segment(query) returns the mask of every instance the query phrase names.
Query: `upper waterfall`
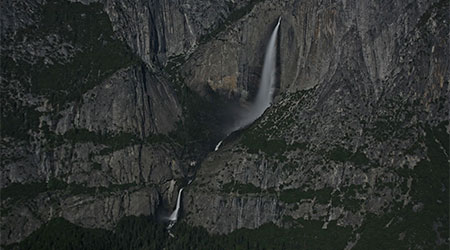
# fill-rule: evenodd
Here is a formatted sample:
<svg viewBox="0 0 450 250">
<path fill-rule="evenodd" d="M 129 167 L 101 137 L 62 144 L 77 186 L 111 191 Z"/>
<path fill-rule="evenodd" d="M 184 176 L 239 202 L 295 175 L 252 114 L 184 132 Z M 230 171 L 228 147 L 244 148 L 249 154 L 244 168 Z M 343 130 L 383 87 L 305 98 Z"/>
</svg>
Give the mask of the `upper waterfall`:
<svg viewBox="0 0 450 250">
<path fill-rule="evenodd" d="M 275 89 L 276 63 L 277 55 L 277 36 L 281 21 L 281 17 L 280 17 L 277 24 L 274 29 L 271 35 L 270 39 L 266 48 L 264 62 L 258 91 L 254 103 L 251 104 L 248 110 L 244 111 L 243 117 L 237 121 L 237 124 L 228 132 L 231 133 L 237 130 L 242 128 L 250 124 L 263 114 L 265 110 L 269 107 L 272 101 L 273 96 Z"/>
<path fill-rule="evenodd" d="M 270 106 L 275 88 L 276 61 L 276 46 L 278 30 L 280 25 L 281 17 L 280 17 L 276 26 L 272 34 L 267 47 L 265 56 L 260 85 L 253 108 L 251 111 L 253 119 L 249 122 L 252 122 L 262 115 L 265 110 Z"/>
</svg>

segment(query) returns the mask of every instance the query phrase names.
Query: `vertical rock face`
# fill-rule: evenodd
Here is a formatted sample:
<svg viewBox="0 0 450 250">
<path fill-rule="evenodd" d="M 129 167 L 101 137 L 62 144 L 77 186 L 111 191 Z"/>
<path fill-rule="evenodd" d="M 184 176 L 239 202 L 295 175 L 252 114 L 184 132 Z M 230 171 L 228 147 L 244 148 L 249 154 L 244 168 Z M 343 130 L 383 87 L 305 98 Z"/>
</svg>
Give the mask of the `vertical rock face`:
<svg viewBox="0 0 450 250">
<path fill-rule="evenodd" d="M 59 193 L 49 193 L 38 195 L 35 199 L 27 201 L 26 204 L 15 206 L 8 216 L 2 218 L 2 224 L 9 225 L 2 229 L 2 233 L 5 237 L 2 242 L 6 243 L 16 239 L 22 239 L 35 230 L 44 222 L 56 217 L 63 217 L 72 222 L 85 227 L 98 228 L 112 228 L 123 216 L 138 215 L 150 215 L 155 213 L 155 205 L 160 203 L 157 190 L 153 188 L 138 188 L 134 187 L 125 191 L 107 192 L 98 192 L 94 195 L 87 192 L 74 195 L 66 195 Z"/>
<path fill-rule="evenodd" d="M 78 1 L 7 1 L 2 6 L 2 84 L 2 138 L 1 150 L 2 224 L 11 226 L 2 228 L 2 245 L 21 240 L 49 219 L 61 216 L 79 225 L 109 227 L 125 215 L 153 214 L 158 206 L 172 197 L 174 179 L 185 178 L 193 161 L 186 161 L 186 156 L 192 149 L 186 143 L 187 137 L 180 127 L 193 111 L 185 104 L 192 102 L 179 82 L 174 82 L 173 76 L 164 72 L 163 68 L 171 57 L 189 55 L 198 45 L 200 39 L 225 19 L 233 6 L 242 6 L 246 1 L 236 4 L 225 1 L 112 1 L 82 0 Z M 136 197 L 135 193 L 150 197 L 146 202 L 132 197 L 124 204 L 124 196 Z M 106 209 L 97 198 L 102 195 L 114 209 Z M 23 215 L 23 221 L 13 226 L 11 222 Z M 56 201 L 48 202 L 43 194 L 51 195 Z M 70 209 L 64 205 L 68 199 L 80 200 L 70 203 Z M 23 191 L 28 199 L 18 199 Z M 46 214 L 48 210 L 65 212 Z"/>
<path fill-rule="evenodd" d="M 339 1 L 323 3 L 309 1 L 260 4 L 251 13 L 193 56 L 187 70 L 192 75 L 188 80 L 192 86 L 208 85 L 213 89 L 224 87 L 220 79 L 230 75 L 240 79 L 249 78 L 248 69 L 262 58 L 257 46 L 247 44 L 245 39 L 262 42 L 279 15 L 283 17 L 280 32 L 280 55 L 279 62 L 281 94 L 261 119 L 223 144 L 217 152 L 211 153 L 203 163 L 192 186 L 186 190 L 185 206 L 188 223 L 202 226 L 215 233 L 228 233 L 239 228 L 256 228 L 266 223 L 287 227 L 298 225 L 303 219 L 324 222 L 324 229 L 331 222 L 336 222 L 340 228 L 351 227 L 358 240 L 349 240 L 349 247 L 361 247 L 377 237 L 364 230 L 377 228 L 374 223 L 384 223 L 378 230 L 385 230 L 390 241 L 425 248 L 445 244 L 445 232 L 433 229 L 435 225 L 447 225 L 448 195 L 448 87 L 449 81 L 448 38 L 448 3 L 437 1 L 429 3 L 411 2 L 382 2 L 368 5 L 357 1 Z M 414 230 L 437 231 L 430 239 L 422 241 L 414 239 Z M 245 91 L 251 82 L 238 80 L 235 91 Z M 417 216 L 428 219 L 427 224 L 413 218 Z M 223 68 L 217 61 L 232 61 Z M 257 20 L 266 20 L 265 25 L 256 25 Z M 403 227 L 407 225 L 414 229 L 409 233 Z M 417 210 L 425 202 L 427 209 Z M 265 30 L 247 32 L 249 28 Z"/>
<path fill-rule="evenodd" d="M 216 39 L 199 49 L 187 63 L 186 76 L 189 85 L 200 90 L 206 86 L 233 97 L 247 96 L 249 92 L 254 95 L 258 83 L 263 57 L 264 46 L 279 16 L 283 18 L 280 30 L 279 53 L 280 89 L 292 91 L 307 89 L 319 84 L 329 82 L 336 71 L 336 67 L 342 56 L 342 50 L 349 46 L 344 43 L 350 40 L 357 40 L 361 47 L 360 52 L 364 59 L 370 79 L 375 88 L 380 88 L 381 82 L 386 80 L 392 69 L 398 62 L 393 56 L 399 53 L 403 41 L 416 27 L 417 21 L 430 5 L 430 3 L 421 3 L 416 1 L 404 2 L 363 3 L 355 1 L 334 1 L 330 2 L 306 1 L 284 1 L 278 2 L 266 1 L 255 6 L 249 14 L 238 21 Z M 348 38 L 350 32 L 353 37 Z"/>
<path fill-rule="evenodd" d="M 124 39 L 127 43 L 141 58 L 145 62 L 150 64 L 165 65 L 168 59 L 171 57 L 191 52 L 196 46 L 200 37 L 208 32 L 208 30 L 217 25 L 227 16 L 230 10 L 227 1 L 219 0 L 197 1 L 193 0 L 177 1 L 162 0 L 142 1 L 111 1 L 105 1 L 105 8 L 109 16 L 117 35 Z"/>
<path fill-rule="evenodd" d="M 2 225 L 9 225 L 2 228 L 2 245 L 21 240 L 49 219 L 61 216 L 75 223 L 90 227 L 111 227 L 124 215 L 153 214 L 161 203 L 160 195 L 166 196 L 170 180 L 186 176 L 186 167 L 180 163 L 181 146 L 165 135 L 174 132 L 183 115 L 181 105 L 172 85 L 160 71 L 152 69 L 153 62 L 142 62 L 123 42 L 119 42 L 120 32 L 114 32 L 108 16 L 102 9 L 109 7 L 95 1 L 80 3 L 49 1 L 45 3 L 33 1 L 9 1 L 2 10 L 2 97 L 2 140 L 1 147 Z"/>
<path fill-rule="evenodd" d="M 87 92 L 84 96 L 80 106 L 73 106 L 66 110 L 62 111 L 63 116 L 56 125 L 56 132 L 62 134 L 71 129 L 78 128 L 82 128 L 103 134 L 128 133 L 138 134 L 143 137 L 158 133 L 166 134 L 175 129 L 175 124 L 181 116 L 181 109 L 176 98 L 174 91 L 169 84 L 164 78 L 159 78 L 150 73 L 144 66 L 136 66 L 118 71 L 110 78 L 97 87 Z"/>
<path fill-rule="evenodd" d="M 1 7 L 2 37 L 1 59 L 2 101 L 1 176 L 2 198 L 1 245 L 20 241 L 48 220 L 61 216 L 81 226 L 111 228 L 121 217 L 131 215 L 154 215 L 158 206 L 175 202 L 180 181 L 195 172 L 195 165 L 201 165 L 192 184 L 187 187 L 183 198 L 184 222 L 201 226 L 214 233 L 228 233 L 240 228 L 256 228 L 270 222 L 280 227 L 306 227 L 306 220 L 322 223 L 325 231 L 329 223 L 341 228 L 351 228 L 353 237 L 348 240 L 347 248 L 363 248 L 373 239 L 382 241 L 386 238 L 426 249 L 448 244 L 445 233 L 448 223 L 448 145 L 449 23 L 447 1 L 283 1 L 182 0 L 118 1 L 113 0 L 45 1 L 6 1 Z M 192 154 L 205 155 L 210 144 L 191 149 L 196 140 L 211 142 L 216 134 L 198 124 L 218 122 L 205 120 L 219 116 L 211 106 L 220 105 L 219 98 L 245 104 L 252 100 L 257 90 L 267 41 L 279 16 L 283 18 L 279 33 L 277 59 L 279 90 L 273 104 L 258 121 L 245 130 L 236 132 L 202 162 L 194 162 Z M 416 240 L 417 232 L 432 232 L 432 237 Z M 372 234 L 367 228 L 375 228 L 386 235 Z M 214 103 L 201 102 L 203 97 Z"/>
</svg>

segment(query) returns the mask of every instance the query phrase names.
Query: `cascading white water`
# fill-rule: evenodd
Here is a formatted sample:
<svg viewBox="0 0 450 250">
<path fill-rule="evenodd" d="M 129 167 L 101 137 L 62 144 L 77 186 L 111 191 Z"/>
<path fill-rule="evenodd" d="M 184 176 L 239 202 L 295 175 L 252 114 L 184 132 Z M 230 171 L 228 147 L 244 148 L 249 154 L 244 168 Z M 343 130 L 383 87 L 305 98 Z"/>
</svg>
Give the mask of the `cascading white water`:
<svg viewBox="0 0 450 250">
<path fill-rule="evenodd" d="M 171 237 L 175 237 L 171 234 L 170 229 L 175 225 L 176 221 L 177 223 L 179 211 L 181 204 L 181 197 L 183 188 L 182 187 L 179 191 L 177 199 L 176 207 L 175 209 L 169 217 L 168 219 L 169 221 L 169 225 L 168 223 L 167 229 L 169 230 L 169 234 Z"/>
<path fill-rule="evenodd" d="M 169 218 L 169 222 L 170 221 L 176 222 L 178 218 L 178 215 L 181 203 L 181 196 L 183 188 L 182 187 L 179 191 L 177 199 L 176 207 L 174 211 L 172 213 Z"/>
<path fill-rule="evenodd" d="M 222 139 L 220 142 L 219 140 L 219 142 L 216 146 L 214 151 L 217 151 L 220 147 L 223 141 Z"/>
<path fill-rule="evenodd" d="M 227 133 L 229 134 L 250 124 L 263 114 L 265 110 L 269 107 L 272 101 L 273 95 L 275 88 L 276 59 L 277 49 L 276 45 L 278 32 L 281 20 L 281 17 L 280 17 L 277 24 L 274 29 L 270 38 L 269 42 L 267 46 L 265 55 L 264 62 L 260 84 L 255 101 L 250 106 L 244 113 L 242 118 L 237 121 L 237 124 Z"/>
<path fill-rule="evenodd" d="M 251 110 L 253 114 L 252 121 L 256 120 L 260 116 L 263 114 L 266 109 L 270 106 L 275 88 L 276 59 L 276 46 L 278 30 L 280 25 L 281 17 L 280 17 L 276 26 L 272 34 L 267 47 L 264 62 L 261 81 L 260 82 L 260 87 L 257 94 L 256 99 L 253 105 L 253 110 Z"/>
</svg>

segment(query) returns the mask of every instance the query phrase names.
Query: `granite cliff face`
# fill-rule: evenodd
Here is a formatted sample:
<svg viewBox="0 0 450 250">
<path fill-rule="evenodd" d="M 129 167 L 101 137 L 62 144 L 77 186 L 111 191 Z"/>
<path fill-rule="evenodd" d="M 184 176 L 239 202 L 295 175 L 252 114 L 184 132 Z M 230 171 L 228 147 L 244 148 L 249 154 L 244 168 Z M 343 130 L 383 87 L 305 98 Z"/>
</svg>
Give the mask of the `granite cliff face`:
<svg viewBox="0 0 450 250">
<path fill-rule="evenodd" d="M 182 163 L 183 147 L 167 135 L 176 131 L 183 118 L 182 106 L 173 86 L 162 72 L 153 70 L 153 63 L 138 53 L 134 55 L 132 50 L 120 40 L 120 32 L 114 32 L 109 17 L 102 9 L 110 5 L 93 3 L 88 5 L 64 2 L 12 2 L 10 8 L 5 8 L 2 35 L 2 97 L 2 144 L 2 226 L 2 245 L 22 239 L 49 219 L 60 216 L 78 224 L 93 227 L 110 227 L 125 215 L 153 214 L 161 203 L 161 193 L 167 201 L 171 196 L 174 180 L 186 177 L 188 164 Z M 23 4 L 26 8 L 14 7 Z"/>
<path fill-rule="evenodd" d="M 203 1 L 200 3 L 194 0 L 177 2 L 164 0 L 166 1 L 105 1 L 105 9 L 109 16 L 116 34 L 128 44 L 133 51 L 140 56 L 143 61 L 149 64 L 165 65 L 170 57 L 191 52 L 196 46 L 201 35 L 206 34 L 210 28 L 216 25 L 224 19 L 229 13 L 230 9 L 227 1 L 219 0 Z"/>
<path fill-rule="evenodd" d="M 87 227 L 112 228 L 121 217 L 131 215 L 154 215 L 159 207 L 175 203 L 178 188 L 185 185 L 187 178 L 196 177 L 187 188 L 183 202 L 183 220 L 192 225 L 199 225 L 214 233 L 228 233 L 240 228 L 257 228 L 267 223 L 287 228 L 308 227 L 309 223 L 318 223 L 331 233 L 345 230 L 346 249 L 363 248 L 372 239 L 387 238 L 400 244 L 424 248 L 448 245 L 448 138 L 449 30 L 448 1 L 394 1 L 370 2 L 352 1 L 190 1 L 34 1 L 7 1 L 2 8 L 2 141 L 1 145 L 2 229 L 2 245 L 20 241 L 53 217 L 63 217 L 73 223 Z M 226 139 L 219 151 L 209 153 L 235 115 L 228 113 L 244 106 L 252 100 L 258 87 L 266 43 L 279 16 L 282 17 L 278 45 L 278 92 L 273 104 L 260 119 L 248 128 L 234 133 Z M 374 235 L 371 230 L 383 231 L 387 235 Z M 416 236 L 421 230 L 431 237 Z"/>
<path fill-rule="evenodd" d="M 256 5 L 250 13 L 242 18 L 211 42 L 199 48 L 188 62 L 186 68 L 187 83 L 195 89 L 207 85 L 214 90 L 218 89 L 228 92 L 246 96 L 250 92 L 254 92 L 257 87 L 262 64 L 264 48 L 278 17 L 282 17 L 279 42 L 279 74 L 281 90 L 295 91 L 312 87 L 330 81 L 336 71 L 344 49 L 354 48 L 362 56 L 374 89 L 380 88 L 381 82 L 386 80 L 392 69 L 399 61 L 394 58 L 398 53 L 403 41 L 416 27 L 420 17 L 428 10 L 432 3 L 422 3 L 417 1 L 401 2 L 362 3 L 353 1 L 335 1 L 326 3 L 321 1 L 287 1 L 275 2 L 268 1 Z M 375 94 L 380 94 L 378 89 Z M 352 45 L 346 45 L 350 41 Z"/>
<path fill-rule="evenodd" d="M 266 223 L 287 227 L 307 225 L 307 221 L 320 221 L 325 231 L 328 224 L 337 223 L 339 230 L 350 227 L 354 233 L 348 239 L 347 248 L 363 248 L 367 241 L 378 239 L 426 249 L 436 245 L 448 244 L 446 229 L 436 225 L 446 225 L 448 217 L 448 71 L 448 4 L 441 2 L 422 4 L 418 2 L 386 2 L 371 7 L 356 1 L 339 1 L 332 3 L 303 2 L 299 4 L 262 4 L 253 10 L 264 14 L 247 16 L 233 29 L 223 34 L 215 43 L 220 49 L 209 50 L 197 60 L 202 62 L 215 61 L 231 54 L 241 60 L 224 60 L 234 62 L 233 70 L 223 67 L 220 76 L 235 74 L 241 76 L 250 66 L 236 64 L 261 60 L 245 45 L 246 29 L 254 28 L 253 32 L 262 36 L 251 41 L 263 41 L 264 32 L 258 32 L 256 23 L 283 17 L 280 32 L 280 94 L 264 116 L 247 129 L 239 132 L 216 152 L 210 154 L 203 162 L 193 186 L 186 191 L 185 207 L 187 220 L 192 224 L 202 226 L 215 233 L 228 233 L 239 228 L 257 228 Z M 422 230 L 435 230 L 435 234 L 429 240 L 414 239 L 416 233 L 405 228 L 408 223 Z M 388 232 L 379 236 L 366 229 L 376 223 L 384 223 L 379 229 Z M 195 69 L 208 79 L 208 72 L 217 77 L 214 71 L 201 70 L 210 66 L 206 63 Z M 416 215 L 428 222 L 419 225 Z M 247 89 L 246 85 L 237 83 L 238 89 Z M 266 18 L 273 12 L 273 19 Z M 238 46 L 240 39 L 245 46 Z"/>
</svg>

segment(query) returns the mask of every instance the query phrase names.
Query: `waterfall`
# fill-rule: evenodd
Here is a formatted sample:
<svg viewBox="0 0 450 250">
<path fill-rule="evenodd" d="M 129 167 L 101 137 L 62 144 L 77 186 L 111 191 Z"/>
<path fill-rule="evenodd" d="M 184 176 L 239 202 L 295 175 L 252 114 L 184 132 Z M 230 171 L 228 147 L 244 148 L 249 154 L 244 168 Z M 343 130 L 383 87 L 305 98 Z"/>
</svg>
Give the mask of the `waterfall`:
<svg viewBox="0 0 450 250">
<path fill-rule="evenodd" d="M 216 146 L 214 151 L 217 151 L 220 147 L 223 141 L 222 139 Z"/>
<path fill-rule="evenodd" d="M 183 188 L 182 187 L 179 191 L 177 199 L 176 207 L 174 211 L 172 213 L 169 218 L 169 221 L 176 222 L 178 218 L 178 215 L 181 203 L 181 196 Z"/>
<path fill-rule="evenodd" d="M 274 29 L 272 33 L 268 44 L 266 49 L 263 67 L 262 74 L 259 87 L 255 101 L 250 106 L 242 115 L 243 117 L 237 121 L 237 124 L 227 133 L 229 134 L 250 124 L 260 117 L 264 112 L 270 105 L 272 101 L 273 95 L 275 88 L 275 81 L 276 67 L 277 37 L 281 19 L 280 17 L 277 24 Z"/>
<path fill-rule="evenodd" d="M 177 201 L 175 210 L 172 213 L 169 217 L 168 220 L 169 220 L 169 224 L 168 224 L 167 228 L 169 231 L 169 236 L 170 234 L 172 238 L 173 236 L 170 231 L 170 229 L 174 226 L 178 219 L 178 215 L 181 204 L 181 196 L 183 188 L 181 188 L 178 193 Z"/>
<path fill-rule="evenodd" d="M 270 106 L 275 88 L 276 59 L 276 46 L 278 30 L 280 25 L 281 17 L 280 17 L 276 26 L 270 38 L 266 51 L 260 84 L 260 86 L 256 98 L 255 102 L 252 106 L 251 114 L 252 113 L 251 119 L 252 118 L 250 122 L 252 122 L 262 115 L 266 109 Z"/>
</svg>

